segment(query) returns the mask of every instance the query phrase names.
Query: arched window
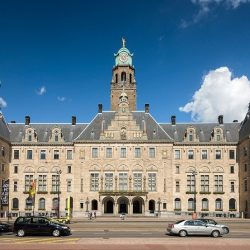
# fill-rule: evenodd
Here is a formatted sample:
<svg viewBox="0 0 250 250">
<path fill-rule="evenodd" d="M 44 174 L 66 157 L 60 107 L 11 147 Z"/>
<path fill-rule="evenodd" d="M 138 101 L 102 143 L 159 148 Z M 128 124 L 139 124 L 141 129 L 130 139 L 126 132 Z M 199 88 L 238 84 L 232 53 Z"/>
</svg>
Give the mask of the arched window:
<svg viewBox="0 0 250 250">
<path fill-rule="evenodd" d="M 53 198 L 52 203 L 52 209 L 57 210 L 58 208 L 58 199 L 57 198 Z"/>
<path fill-rule="evenodd" d="M 98 210 L 98 205 L 97 200 L 92 200 L 91 204 L 92 206 L 91 205 L 92 208 L 90 209 L 94 210 Z"/>
<path fill-rule="evenodd" d="M 19 202 L 18 198 L 13 198 L 12 203 L 12 208 L 15 209 L 19 209 Z"/>
<path fill-rule="evenodd" d="M 181 208 L 181 199 L 180 198 L 176 198 L 175 201 L 175 208 L 176 210 L 180 210 Z"/>
<path fill-rule="evenodd" d="M 233 198 L 232 197 L 229 201 L 229 210 L 235 210 L 236 208 L 236 200 Z"/>
<path fill-rule="evenodd" d="M 121 81 L 126 81 L 126 72 L 122 72 L 121 75 Z"/>
<path fill-rule="evenodd" d="M 119 82 L 118 81 L 118 74 L 115 74 L 115 83 Z"/>
<path fill-rule="evenodd" d="M 194 210 L 194 199 L 193 198 L 189 198 L 188 201 L 188 210 Z"/>
<path fill-rule="evenodd" d="M 222 200 L 219 198 L 217 198 L 215 202 L 215 210 L 222 210 Z"/>
<path fill-rule="evenodd" d="M 154 200 L 150 200 L 149 203 L 149 207 L 148 208 L 151 214 L 152 213 L 155 211 L 155 201 Z"/>
<path fill-rule="evenodd" d="M 132 83 L 132 73 L 131 75 L 130 73 L 129 78 L 130 83 Z"/>
<path fill-rule="evenodd" d="M 39 200 L 38 209 L 45 210 L 45 199 L 44 198 L 40 198 Z"/>
<path fill-rule="evenodd" d="M 208 210 L 209 208 L 209 206 L 208 199 L 204 198 L 202 200 L 202 209 L 204 210 Z"/>
</svg>

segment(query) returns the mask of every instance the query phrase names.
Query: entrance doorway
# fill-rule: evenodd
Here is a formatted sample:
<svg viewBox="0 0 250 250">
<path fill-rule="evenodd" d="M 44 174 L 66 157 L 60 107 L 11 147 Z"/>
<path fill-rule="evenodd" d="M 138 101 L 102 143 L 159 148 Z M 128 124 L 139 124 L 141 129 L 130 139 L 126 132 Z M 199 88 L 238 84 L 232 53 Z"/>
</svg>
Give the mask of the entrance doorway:
<svg viewBox="0 0 250 250">
<path fill-rule="evenodd" d="M 129 202 L 128 198 L 124 197 L 120 197 L 117 201 L 118 205 L 118 213 L 126 213 L 127 215 L 128 211 L 128 206 Z"/>
<path fill-rule="evenodd" d="M 135 198 L 134 197 L 133 204 L 133 214 L 142 214 L 142 207 L 144 204 L 143 199 L 139 197 Z"/>
<path fill-rule="evenodd" d="M 107 197 L 103 199 L 104 211 L 105 214 L 113 214 L 114 212 L 114 202 L 113 198 L 109 197 Z"/>
</svg>

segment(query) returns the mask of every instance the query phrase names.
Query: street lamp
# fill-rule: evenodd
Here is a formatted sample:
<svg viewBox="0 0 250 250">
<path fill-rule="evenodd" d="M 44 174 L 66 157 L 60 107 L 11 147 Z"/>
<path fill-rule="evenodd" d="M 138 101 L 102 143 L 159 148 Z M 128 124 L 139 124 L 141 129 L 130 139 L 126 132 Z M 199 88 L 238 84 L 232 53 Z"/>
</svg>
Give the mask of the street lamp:
<svg viewBox="0 0 250 250">
<path fill-rule="evenodd" d="M 88 212 L 88 210 L 89 200 L 87 196 L 86 203 L 86 212 Z"/>
<path fill-rule="evenodd" d="M 192 171 L 192 175 L 194 180 L 194 208 L 193 219 L 197 218 L 196 217 L 196 175 L 198 174 L 197 171 Z"/>
<path fill-rule="evenodd" d="M 60 176 L 62 172 L 63 171 L 59 170 L 56 172 L 58 176 L 57 179 L 57 195 L 58 197 L 57 196 L 58 200 L 58 209 L 57 218 L 60 218 Z"/>
</svg>

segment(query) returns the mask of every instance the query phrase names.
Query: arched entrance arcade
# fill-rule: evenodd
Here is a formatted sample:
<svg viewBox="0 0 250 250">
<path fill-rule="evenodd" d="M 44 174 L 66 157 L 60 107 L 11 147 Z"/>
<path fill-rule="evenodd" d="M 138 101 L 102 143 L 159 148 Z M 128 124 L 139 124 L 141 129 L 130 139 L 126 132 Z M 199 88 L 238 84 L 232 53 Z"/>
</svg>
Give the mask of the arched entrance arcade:
<svg viewBox="0 0 250 250">
<path fill-rule="evenodd" d="M 118 213 L 124 213 L 128 214 L 129 212 L 129 199 L 127 197 L 121 196 L 123 197 L 118 198 L 117 203 L 118 209 Z"/>
<path fill-rule="evenodd" d="M 133 214 L 140 214 L 144 213 L 145 210 L 144 201 L 141 197 L 135 197 L 134 199 L 133 197 L 132 203 L 133 211 L 132 209 Z"/>
<path fill-rule="evenodd" d="M 113 214 L 114 212 L 114 205 L 115 203 L 113 198 L 111 197 L 105 197 L 103 200 L 103 208 L 104 208 L 103 210 L 104 214 Z"/>
</svg>

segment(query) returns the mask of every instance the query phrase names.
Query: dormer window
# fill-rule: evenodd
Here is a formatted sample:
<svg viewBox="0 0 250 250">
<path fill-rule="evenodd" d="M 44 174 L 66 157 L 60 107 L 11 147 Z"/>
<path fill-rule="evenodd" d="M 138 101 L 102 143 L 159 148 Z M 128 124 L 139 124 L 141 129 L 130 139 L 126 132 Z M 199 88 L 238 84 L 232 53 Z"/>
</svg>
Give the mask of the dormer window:
<svg viewBox="0 0 250 250">
<path fill-rule="evenodd" d="M 33 141 L 37 142 L 37 135 L 34 129 L 29 127 L 29 128 L 26 129 L 24 138 L 23 139 L 24 142 L 35 142 Z"/>
<path fill-rule="evenodd" d="M 196 134 L 196 131 L 194 127 L 193 126 L 189 126 L 186 130 L 184 136 L 184 141 L 189 142 L 195 142 L 199 140 Z"/>
<path fill-rule="evenodd" d="M 193 131 L 192 130 L 190 131 L 189 132 L 188 138 L 189 136 L 189 141 L 193 141 Z"/>
<path fill-rule="evenodd" d="M 62 129 L 57 127 L 53 129 L 51 134 L 50 141 L 51 142 L 64 142 L 63 135 L 61 130 Z"/>
</svg>

